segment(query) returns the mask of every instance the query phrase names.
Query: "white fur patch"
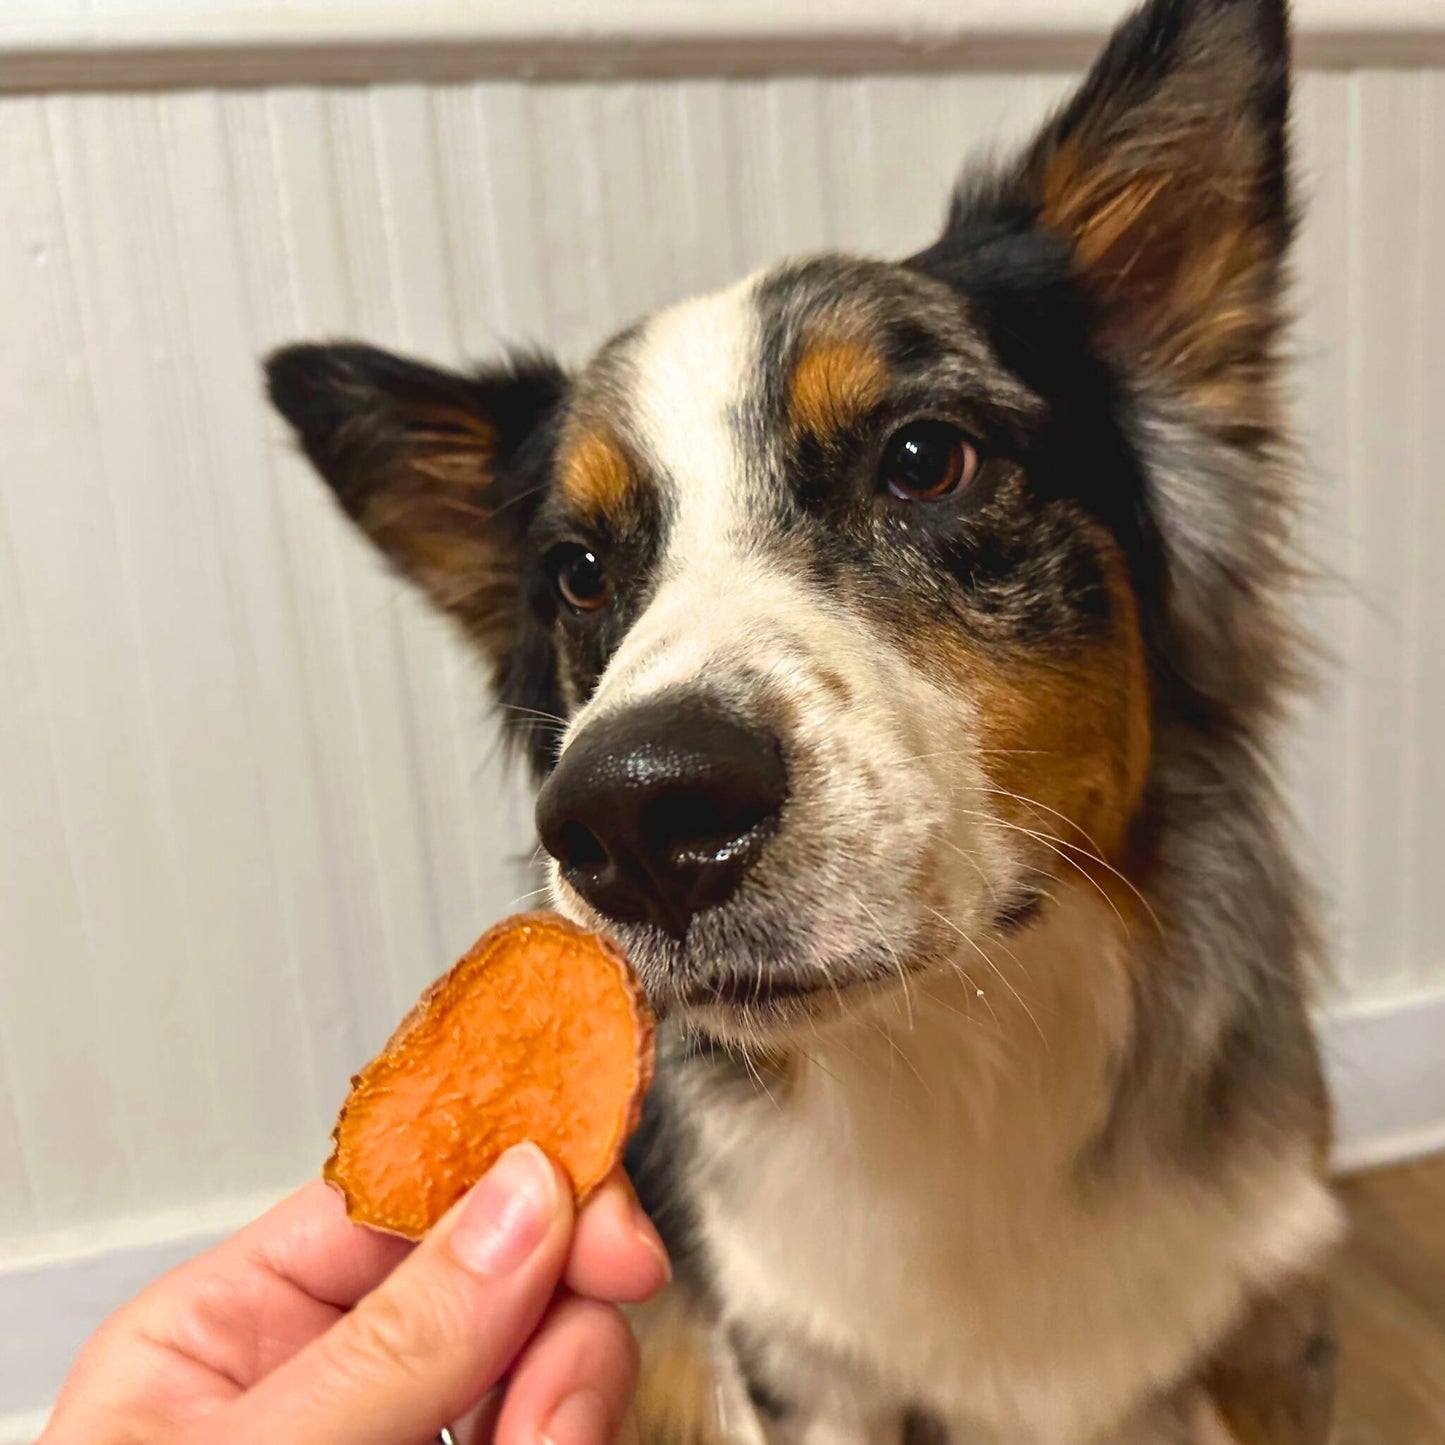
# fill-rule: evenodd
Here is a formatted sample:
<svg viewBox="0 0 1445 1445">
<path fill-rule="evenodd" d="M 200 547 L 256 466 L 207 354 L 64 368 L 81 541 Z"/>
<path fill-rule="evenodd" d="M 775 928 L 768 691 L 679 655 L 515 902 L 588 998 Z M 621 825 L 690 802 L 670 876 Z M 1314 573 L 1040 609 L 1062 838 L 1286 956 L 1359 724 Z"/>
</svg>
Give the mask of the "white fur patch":
<svg viewBox="0 0 1445 1445">
<path fill-rule="evenodd" d="M 630 359 L 634 386 L 628 407 L 631 431 L 661 492 L 668 521 L 658 592 L 613 659 L 591 704 L 574 720 L 573 731 L 598 714 L 626 706 L 676 683 L 697 683 L 736 614 L 727 603 L 746 597 L 754 610 L 767 610 L 769 579 L 763 569 L 750 569 L 745 579 L 738 576 L 749 499 L 761 486 L 755 468 L 741 452 L 732 418 L 758 365 L 759 324 L 751 299 L 754 281 L 746 280 L 724 291 L 680 304 L 648 320 Z"/>
<path fill-rule="evenodd" d="M 634 426 L 648 459 L 665 486 L 674 512 L 664 564 L 665 574 L 672 575 L 710 559 L 725 558 L 737 547 L 751 495 L 763 484 L 754 462 L 740 450 L 733 419 L 760 367 L 761 330 L 753 299 L 756 279 L 748 279 L 726 290 L 677 305 L 649 320 L 633 358 L 636 386 L 631 400 Z"/>
</svg>

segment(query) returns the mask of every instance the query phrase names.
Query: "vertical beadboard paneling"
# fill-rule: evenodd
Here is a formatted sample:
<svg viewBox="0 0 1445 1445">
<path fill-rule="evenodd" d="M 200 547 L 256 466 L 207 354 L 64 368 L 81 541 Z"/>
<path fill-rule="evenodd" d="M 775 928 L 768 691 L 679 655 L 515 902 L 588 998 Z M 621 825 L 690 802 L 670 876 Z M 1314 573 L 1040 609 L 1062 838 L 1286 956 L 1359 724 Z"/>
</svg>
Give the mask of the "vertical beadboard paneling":
<svg viewBox="0 0 1445 1445">
<path fill-rule="evenodd" d="M 1299 835 L 1308 867 L 1319 883 L 1326 932 L 1331 941 L 1333 962 L 1342 979 L 1356 951 L 1350 934 L 1354 921 L 1344 903 L 1348 776 L 1343 764 L 1351 742 L 1342 688 L 1351 615 L 1359 603 L 1352 584 L 1346 531 L 1349 442 L 1349 288 L 1345 280 L 1352 211 L 1347 164 L 1351 77 L 1332 72 L 1304 76 L 1296 106 L 1296 142 L 1308 221 L 1296 248 L 1296 411 L 1303 462 L 1300 478 L 1300 531 L 1308 582 L 1299 599 L 1306 626 L 1317 647 L 1315 693 L 1300 706 L 1294 744 L 1285 761 L 1300 821 Z"/>
<path fill-rule="evenodd" d="M 539 199 L 535 243 L 542 249 L 541 290 L 546 302 L 540 329 L 550 345 L 570 360 L 580 358 L 595 335 L 595 316 L 618 314 L 612 300 L 612 279 L 605 264 L 609 251 L 631 240 L 625 236 L 610 238 L 602 230 L 602 197 L 609 180 L 600 173 L 599 96 L 597 86 L 571 83 L 539 90 L 529 88 L 522 93 L 530 134 L 529 159 L 535 170 Z"/>
<path fill-rule="evenodd" d="M 436 94 L 446 224 L 462 344 L 468 355 L 485 356 L 502 343 L 540 343 L 547 337 L 551 306 L 548 282 L 548 248 L 543 242 L 542 178 L 538 172 L 531 116 L 531 88 L 515 82 L 450 88 Z"/>
<path fill-rule="evenodd" d="M 379 1042 L 424 979 L 530 888 L 526 788 L 502 761 L 475 667 L 453 637 L 347 530 L 261 403 L 256 358 L 297 337 L 353 334 L 454 362 L 541 341 L 574 358 L 640 313 L 798 250 L 831 246 L 896 257 L 933 238 L 961 155 L 1014 144 L 1071 81 L 1066 74 L 477 84 L 17 98 L 0 101 L 0 334 L 26 339 L 0 353 L 0 811 L 0 1237 L 283 1182 L 313 1168 L 347 1074 Z M 1433 261 L 1445 232 L 1445 75 L 1402 71 L 1310 73 L 1301 84 L 1298 131 L 1312 206 L 1300 249 L 1299 414 L 1306 447 L 1305 535 L 1324 576 L 1305 604 L 1339 663 L 1320 703 L 1304 709 L 1287 761 L 1354 999 L 1440 982 L 1445 965 L 1427 905 L 1445 856 L 1445 583 L 1432 559 L 1445 533 L 1444 412 L 1445 285 Z"/>
<path fill-rule="evenodd" d="M 126 471 L 155 465 L 153 423 L 160 399 L 139 395 L 136 408 L 120 403 L 151 368 L 150 338 L 141 319 L 144 219 L 124 203 L 138 198 L 134 101 L 112 112 L 102 134 L 92 130 L 93 113 L 61 99 L 13 103 L 5 130 L 33 153 L 26 184 L 14 200 L 23 241 L 54 264 L 15 268 L 25 290 L 5 307 L 37 349 L 7 347 L 6 403 L 34 403 L 1 426 L 11 452 L 3 482 L 15 569 L 39 683 L 29 700 L 49 738 L 52 795 L 35 801 L 54 810 L 67 845 L 75 896 L 52 901 L 81 920 L 84 943 L 64 925 L 22 935 L 2 949 L 25 996 L 20 1033 L 32 1055 L 24 1071 L 22 1108 L 40 1111 L 49 1147 L 36 1161 L 56 1209 L 84 1211 L 101 1198 L 122 1209 L 155 1183 L 169 1188 L 186 1150 L 214 1147 L 214 1079 L 206 1065 L 195 978 L 185 966 L 193 941 L 178 879 L 179 845 L 163 763 L 156 683 L 166 658 L 145 645 L 146 597 L 136 571 L 134 519 L 123 516 Z M 101 244 L 89 227 L 89 207 L 108 196 L 133 229 L 125 242 L 113 222 Z M 55 1145 L 78 1136 L 99 1148 L 67 1159 Z M 108 358 L 119 373 L 114 389 L 100 383 L 100 369 Z M 22 755 L 4 769 L 36 762 Z M 35 902 L 21 898 L 22 921 Z"/>
<path fill-rule="evenodd" d="M 396 828 L 386 832 L 388 798 L 402 798 L 413 761 L 403 748 L 383 760 L 381 777 L 374 776 L 368 749 L 397 740 L 400 686 L 367 688 L 373 659 L 394 660 L 397 597 L 380 565 L 350 532 L 338 526 L 333 507 L 286 448 L 277 457 L 299 632 L 326 816 L 346 993 L 361 1040 L 375 1041 L 394 1017 L 394 960 L 402 946 L 408 901 L 418 892 L 419 819 L 403 814 Z M 372 315 L 375 339 L 394 338 L 383 246 L 379 238 L 369 105 L 366 93 L 286 91 L 271 96 L 271 149 L 277 158 L 284 230 L 262 244 L 280 245 L 291 260 L 293 305 L 278 334 L 261 337 L 262 345 L 299 336 L 362 334 L 364 312 Z M 372 289 L 364 294 L 357 280 L 370 258 Z M 354 217 L 361 233 L 349 236 L 345 227 Z"/>
<path fill-rule="evenodd" d="M 1418 375 L 1411 365 L 1418 308 L 1420 234 L 1415 203 L 1421 189 L 1422 77 L 1416 73 L 1360 72 L 1349 79 L 1346 144 L 1348 203 L 1345 277 L 1348 342 L 1346 553 L 1357 602 L 1349 613 L 1344 677 L 1350 730 L 1344 756 L 1349 782 L 1341 875 L 1342 899 L 1350 921 L 1350 951 L 1342 961 L 1349 982 L 1406 987 L 1414 971 L 1404 952 L 1403 896 L 1411 866 L 1403 822 L 1410 787 L 1408 740 L 1411 725 L 1405 668 L 1410 620 L 1409 527 L 1417 459 Z"/>
<path fill-rule="evenodd" d="M 683 264 L 679 273 L 681 290 L 692 284 L 705 288 L 721 287 L 746 271 L 739 171 L 740 159 L 726 123 L 727 84 L 716 81 L 704 81 L 670 89 L 672 103 L 658 120 L 661 125 L 675 124 L 682 137 L 682 193 L 677 203 L 662 197 L 668 229 L 675 219 L 682 225 L 677 237 Z"/>
<path fill-rule="evenodd" d="M 268 96 L 240 94 L 213 98 L 216 126 L 225 144 L 217 175 L 223 186 L 217 210 L 197 214 L 198 249 L 228 262 L 194 281 L 210 305 L 234 308 L 207 332 L 212 364 L 207 398 L 226 443 L 214 490 L 237 600 L 243 651 L 254 694 L 251 709 L 269 825 L 268 840 L 280 906 L 287 917 L 294 1003 L 315 1075 L 310 1092 L 324 1110 L 334 1099 L 336 1071 L 348 1069 L 364 1048 L 350 1001 L 358 969 L 340 866 L 342 820 L 326 805 L 333 785 L 335 753 L 325 733 L 308 659 L 312 651 L 301 621 L 320 623 L 302 588 L 316 575 L 316 541 L 327 558 L 334 519 L 293 459 L 274 444 L 275 427 L 260 411 L 256 359 L 269 343 L 298 332 L 300 303 L 271 107 Z"/>
<path fill-rule="evenodd" d="M 1445 534 L 1445 360 L 1445 278 L 1438 263 L 1445 231 L 1445 74 L 1430 71 L 1421 77 L 1420 186 L 1415 223 L 1419 229 L 1414 255 L 1417 301 L 1413 325 L 1411 363 L 1416 401 L 1413 504 L 1409 517 L 1412 621 L 1406 662 L 1412 724 L 1406 740 L 1408 749 L 1406 848 L 1412 864 L 1403 904 L 1405 957 L 1412 966 L 1414 986 L 1422 989 L 1437 983 L 1445 969 L 1445 949 L 1432 906 L 1438 879 L 1445 876 L 1445 682 L 1445 570 L 1438 561 Z"/>
</svg>

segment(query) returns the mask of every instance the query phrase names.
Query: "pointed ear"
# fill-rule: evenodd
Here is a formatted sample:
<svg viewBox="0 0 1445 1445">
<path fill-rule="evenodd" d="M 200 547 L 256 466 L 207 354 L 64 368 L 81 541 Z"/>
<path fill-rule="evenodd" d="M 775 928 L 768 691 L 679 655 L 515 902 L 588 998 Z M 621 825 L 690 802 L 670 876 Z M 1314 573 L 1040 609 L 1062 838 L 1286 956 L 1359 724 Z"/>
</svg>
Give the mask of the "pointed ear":
<svg viewBox="0 0 1445 1445">
<path fill-rule="evenodd" d="M 1041 133 L 1004 189 L 1006 200 L 1068 246 L 1077 280 L 1092 303 L 1099 342 L 1170 371 L 1203 402 L 1237 407 L 1267 368 L 1280 318 L 1280 265 L 1292 232 L 1287 182 L 1288 34 L 1284 0 L 1153 0 L 1119 28 L 1081 88 Z"/>
<path fill-rule="evenodd" d="M 498 669 L 504 668 L 518 626 L 520 547 L 549 480 L 552 429 L 567 385 L 561 370 L 539 359 L 469 376 L 434 369 L 366 346 L 340 344 L 292 346 L 274 353 L 265 364 L 270 400 L 291 425 L 305 453 L 350 516 L 400 572 L 415 582 L 483 644 Z"/>
</svg>

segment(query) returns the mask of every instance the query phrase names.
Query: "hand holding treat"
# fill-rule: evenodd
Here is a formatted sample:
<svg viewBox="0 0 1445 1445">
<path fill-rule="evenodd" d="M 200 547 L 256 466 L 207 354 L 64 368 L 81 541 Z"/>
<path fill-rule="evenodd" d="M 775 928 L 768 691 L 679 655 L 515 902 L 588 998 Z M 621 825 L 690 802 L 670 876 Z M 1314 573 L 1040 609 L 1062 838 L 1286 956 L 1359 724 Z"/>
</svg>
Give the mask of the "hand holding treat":
<svg viewBox="0 0 1445 1445">
<path fill-rule="evenodd" d="M 554 914 L 534 913 L 514 917 L 491 930 L 421 998 L 377 1058 L 357 1075 L 337 1124 L 324 1178 L 342 1191 L 351 1220 L 419 1239 L 510 1145 L 533 1141 L 564 1169 L 580 1202 L 612 1171 L 637 1123 L 653 1065 L 653 1025 L 643 994 L 625 959 L 613 945 Z"/>
<path fill-rule="evenodd" d="M 652 1073 L 652 1023 L 625 961 L 609 944 L 549 915 L 529 915 L 492 931 L 424 997 L 380 1057 L 362 1073 L 339 1123 L 327 1177 L 343 1191 L 353 1219 L 425 1240 L 418 1248 L 346 1221 L 336 1194 L 318 1181 L 302 1189 L 246 1229 L 160 1280 L 114 1316 L 81 1353 L 43 1438 L 45 1445 L 128 1438 L 159 1442 L 283 1440 L 298 1445 L 358 1445 L 434 1438 L 441 1425 L 467 1420 L 456 1438 L 519 1445 L 544 1437 L 573 1445 L 611 1445 L 636 1387 L 637 1347 L 616 1305 L 651 1297 L 667 1279 L 666 1254 L 617 1163 Z M 572 1197 L 592 1196 L 579 1213 Z"/>
</svg>

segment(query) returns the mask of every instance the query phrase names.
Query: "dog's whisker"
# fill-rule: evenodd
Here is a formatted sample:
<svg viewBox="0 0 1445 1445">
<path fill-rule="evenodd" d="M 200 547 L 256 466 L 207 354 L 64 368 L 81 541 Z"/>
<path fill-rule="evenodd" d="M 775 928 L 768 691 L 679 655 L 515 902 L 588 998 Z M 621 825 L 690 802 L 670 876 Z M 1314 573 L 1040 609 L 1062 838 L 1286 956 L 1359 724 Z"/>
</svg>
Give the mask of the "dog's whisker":
<svg viewBox="0 0 1445 1445">
<path fill-rule="evenodd" d="M 990 905 L 995 911 L 998 906 L 998 893 L 997 884 L 984 868 L 981 862 L 973 852 L 964 848 L 952 839 L 942 839 L 944 843 L 973 867 L 990 896 Z"/>
<path fill-rule="evenodd" d="M 982 1000 L 992 1017 L 996 1026 L 999 1022 L 998 1016 L 984 989 L 978 986 L 976 981 L 955 957 L 947 957 L 942 960 L 942 965 L 962 980 L 971 992 L 966 998 L 976 997 Z M 961 1010 L 939 997 L 930 994 L 929 1000 L 932 1005 L 958 1017 L 975 1027 L 983 1027 L 981 1021 L 974 1017 L 970 1009 Z"/>
<path fill-rule="evenodd" d="M 747 1048 L 743 1047 L 740 1051 L 745 1069 L 755 1084 L 768 1099 L 770 1103 L 776 1111 L 781 1112 L 781 1106 L 766 1082 Z"/>
<path fill-rule="evenodd" d="M 1047 835 L 1062 846 L 1080 852 L 1090 861 L 1102 867 L 1127 887 L 1145 909 L 1156 928 L 1162 933 L 1163 927 L 1150 901 L 1132 880 L 1104 857 L 1102 847 L 1084 828 L 1057 810 L 1030 797 L 1005 789 L 993 787 L 981 790 L 1013 799 L 1027 807 L 1039 809 L 1056 817 L 1077 831 L 1091 845 L 1087 851 L 1067 839 L 1051 834 Z"/>
<path fill-rule="evenodd" d="M 930 907 L 929 911 L 933 913 L 975 951 L 984 962 L 996 975 L 1013 996 L 1028 1017 L 1044 1045 L 1045 1049 L 1049 1049 L 1049 1041 L 1032 1010 L 1022 996 L 983 948 L 964 930 L 940 911 Z"/>
<path fill-rule="evenodd" d="M 532 900 L 550 893 L 550 885 L 544 885 L 523 893 L 514 898 L 506 907 L 504 912 L 510 913 Z"/>
<path fill-rule="evenodd" d="M 874 912 L 858 893 L 850 891 L 853 902 L 864 912 L 877 931 L 879 942 L 887 952 L 898 975 L 906 1008 L 908 1029 L 911 1033 L 914 1026 L 913 1008 L 907 970 L 892 944 L 882 923 Z"/>
<path fill-rule="evenodd" d="M 998 827 L 1021 834 L 1041 844 L 1074 869 L 1090 883 L 1108 905 L 1120 924 L 1127 938 L 1132 938 L 1132 931 L 1117 903 L 1083 864 L 1068 851 L 1061 841 L 1041 832 L 981 810 L 959 809 L 960 815 L 978 818 Z M 1085 851 L 1075 848 L 1077 852 Z"/>
<path fill-rule="evenodd" d="M 918 1081 L 927 1096 L 934 1101 L 938 1097 L 936 1088 L 928 1082 L 906 1051 L 902 1049 L 887 1027 L 880 1022 L 875 1021 L 873 1027 L 883 1038 L 889 1048 L 890 1070 L 890 1096 L 894 1061 L 901 1059 Z"/>
<path fill-rule="evenodd" d="M 562 731 L 569 725 L 568 719 L 550 711 L 510 703 L 498 702 L 496 706 L 499 711 L 515 714 L 520 718 L 526 718 L 556 725 Z"/>
</svg>

